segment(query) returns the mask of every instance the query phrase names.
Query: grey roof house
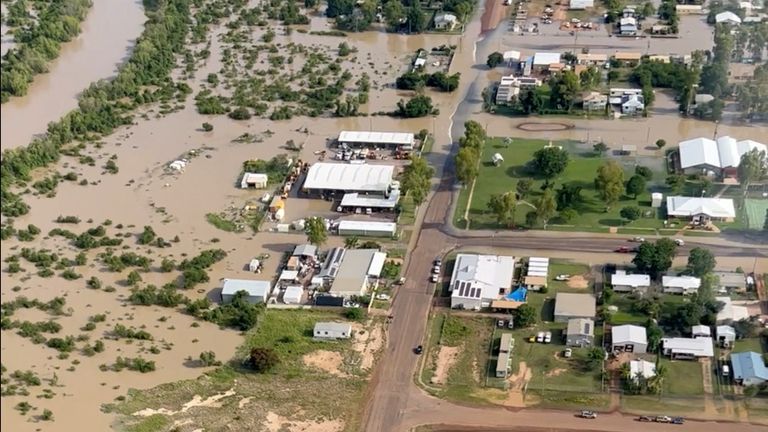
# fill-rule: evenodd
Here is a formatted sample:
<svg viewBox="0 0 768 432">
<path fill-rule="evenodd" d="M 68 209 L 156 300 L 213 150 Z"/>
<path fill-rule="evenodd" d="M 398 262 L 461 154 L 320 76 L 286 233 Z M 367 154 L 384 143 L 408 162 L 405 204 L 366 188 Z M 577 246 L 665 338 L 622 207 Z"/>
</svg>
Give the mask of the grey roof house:
<svg viewBox="0 0 768 432">
<path fill-rule="evenodd" d="M 633 325 L 621 325 L 612 327 L 611 332 L 611 352 L 618 352 L 645 353 L 647 349 L 648 341 L 647 342 L 646 328 L 644 327 Z"/>
<path fill-rule="evenodd" d="M 596 300 L 594 296 L 590 294 L 566 293 L 557 293 L 555 301 L 554 320 L 557 322 L 566 322 L 573 318 L 587 318 L 594 319 L 596 312 Z"/>
<path fill-rule="evenodd" d="M 583 347 L 592 346 L 594 342 L 594 322 L 592 319 L 584 318 L 569 319 L 566 331 L 566 345 L 573 347 Z"/>
</svg>

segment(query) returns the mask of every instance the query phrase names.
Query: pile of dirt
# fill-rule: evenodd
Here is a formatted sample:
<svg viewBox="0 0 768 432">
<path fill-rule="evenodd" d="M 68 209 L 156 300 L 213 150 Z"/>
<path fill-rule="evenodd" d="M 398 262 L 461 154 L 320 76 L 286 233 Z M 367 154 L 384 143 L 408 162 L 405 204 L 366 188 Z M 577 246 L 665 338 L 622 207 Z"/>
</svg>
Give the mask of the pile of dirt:
<svg viewBox="0 0 768 432">
<path fill-rule="evenodd" d="M 573 288 L 584 289 L 589 287 L 589 281 L 582 275 L 575 275 L 571 277 L 567 282 L 568 288 Z"/>
<path fill-rule="evenodd" d="M 310 353 L 303 356 L 302 361 L 308 366 L 316 368 L 333 375 L 343 377 L 347 377 L 346 373 L 340 370 L 343 360 L 341 353 L 332 351 L 323 350 L 319 350 Z"/>
</svg>

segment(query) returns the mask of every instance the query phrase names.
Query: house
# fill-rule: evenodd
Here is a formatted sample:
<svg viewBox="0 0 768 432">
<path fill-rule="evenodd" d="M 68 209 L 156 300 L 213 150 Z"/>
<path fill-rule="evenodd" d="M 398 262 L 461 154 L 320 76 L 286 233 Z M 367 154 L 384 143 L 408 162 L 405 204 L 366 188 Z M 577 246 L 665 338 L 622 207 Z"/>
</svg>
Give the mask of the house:
<svg viewBox="0 0 768 432">
<path fill-rule="evenodd" d="M 569 319 L 566 331 L 566 345 L 573 347 L 583 347 L 592 346 L 594 342 L 594 322 L 592 319 L 584 318 Z"/>
<path fill-rule="evenodd" d="M 588 8 L 593 8 L 594 6 L 594 0 L 570 0 L 569 5 L 569 9 L 572 10 L 582 10 Z"/>
<path fill-rule="evenodd" d="M 612 104 L 620 104 L 620 98 L 624 96 L 638 95 L 642 95 L 642 89 L 632 88 L 609 88 L 609 96 L 612 100 L 609 102 Z M 618 100 L 614 98 L 619 98 Z"/>
<path fill-rule="evenodd" d="M 413 133 L 395 132 L 357 131 L 341 131 L 337 140 L 339 146 L 346 146 L 354 148 L 385 148 L 394 150 L 397 149 L 410 150 L 414 148 L 415 140 L 415 136 Z"/>
<path fill-rule="evenodd" d="M 253 304 L 266 303 L 272 285 L 269 281 L 255 280 L 229 279 L 224 279 L 222 287 L 221 297 L 222 303 L 230 303 L 238 292 L 243 291 L 247 293 L 245 300 Z"/>
<path fill-rule="evenodd" d="M 730 297 L 715 297 L 715 301 L 718 302 L 723 303 L 723 307 L 717 315 L 716 319 L 718 324 L 728 324 L 745 319 L 749 318 L 750 315 L 747 307 L 740 305 L 734 305 Z"/>
<path fill-rule="evenodd" d="M 671 31 L 671 27 L 666 25 L 657 25 L 659 24 L 651 26 L 651 32 L 652 34 L 663 35 L 669 34 Z"/>
<path fill-rule="evenodd" d="M 526 274 L 523 280 L 523 285 L 528 289 L 534 291 L 538 291 L 543 288 L 547 287 L 548 279 L 549 257 L 529 257 L 527 265 Z"/>
<path fill-rule="evenodd" d="M 743 273 L 735 272 L 715 271 L 714 274 L 719 280 L 719 292 L 725 293 L 730 290 L 741 292 L 745 292 L 747 288 L 747 278 Z"/>
<path fill-rule="evenodd" d="M 511 354 L 514 346 L 514 340 L 511 333 L 504 333 L 501 337 L 496 369 L 496 378 L 506 378 L 509 370 Z"/>
<path fill-rule="evenodd" d="M 303 287 L 298 285 L 294 285 L 292 286 L 288 286 L 285 290 L 283 294 L 283 303 L 288 304 L 300 304 L 303 297 L 304 291 Z"/>
<path fill-rule="evenodd" d="M 243 176 L 240 185 L 242 189 L 253 188 L 261 189 L 267 187 L 268 183 L 268 174 L 246 172 Z"/>
<path fill-rule="evenodd" d="M 662 291 L 665 293 L 681 294 L 688 295 L 697 292 L 701 285 L 701 281 L 699 278 L 691 276 L 662 276 Z"/>
<path fill-rule="evenodd" d="M 382 271 L 386 258 L 386 253 L 381 252 L 377 249 L 349 249 L 344 252 L 329 291 L 331 295 L 348 298 L 357 295 L 364 295 L 368 290 L 369 284 L 376 281 Z"/>
<path fill-rule="evenodd" d="M 557 292 L 555 302 L 554 318 L 555 322 L 567 322 L 571 319 L 576 318 L 585 318 L 594 319 L 596 312 L 596 298 L 591 294 L 567 293 Z"/>
<path fill-rule="evenodd" d="M 714 140 L 702 137 L 683 141 L 679 143 L 679 151 L 680 167 L 685 174 L 711 174 L 736 177 L 739 164 L 743 155 L 753 150 L 768 153 L 768 147 L 764 144 L 751 140 L 743 140 L 739 141 L 729 136 L 722 136 Z"/>
<path fill-rule="evenodd" d="M 314 327 L 313 334 L 314 338 L 320 340 L 328 340 L 349 339 L 352 335 L 352 327 L 350 323 L 328 322 L 317 322 Z"/>
<path fill-rule="evenodd" d="M 623 36 L 636 36 L 638 29 L 637 25 L 637 21 L 635 17 L 625 17 L 620 19 L 619 24 L 619 33 Z"/>
<path fill-rule="evenodd" d="M 656 375 L 656 367 L 655 363 L 640 359 L 635 360 L 631 360 L 629 363 L 630 369 L 630 375 L 632 380 L 637 381 L 640 379 L 650 379 Z"/>
<path fill-rule="evenodd" d="M 645 274 L 627 274 L 625 270 L 618 270 L 611 276 L 611 283 L 613 291 L 618 292 L 623 292 L 644 291 L 651 285 L 650 276 Z"/>
<path fill-rule="evenodd" d="M 643 55 L 639 52 L 616 52 L 613 57 L 613 59 L 619 62 L 624 63 L 628 65 L 635 65 L 639 63 Z"/>
<path fill-rule="evenodd" d="M 663 55 L 656 54 L 652 55 L 648 55 L 648 61 L 651 62 L 667 63 L 671 63 L 672 60 L 670 55 Z"/>
<path fill-rule="evenodd" d="M 711 336 L 711 329 L 709 326 L 703 325 L 693 325 L 691 331 L 693 339 L 694 338 L 701 337 L 705 337 L 710 338 Z"/>
<path fill-rule="evenodd" d="M 640 113 L 645 109 L 644 100 L 642 95 L 629 95 L 622 97 L 621 108 L 621 112 L 625 115 L 634 115 Z"/>
<path fill-rule="evenodd" d="M 726 325 L 720 325 L 716 327 L 716 339 L 718 344 L 723 347 L 728 347 L 732 346 L 736 339 L 736 332 L 734 328 L 730 326 Z"/>
<path fill-rule="evenodd" d="M 585 93 L 582 97 L 582 106 L 584 110 L 593 111 L 597 110 L 600 111 L 604 110 L 607 104 L 608 100 L 607 96 L 598 92 L 592 91 L 591 92 Z"/>
<path fill-rule="evenodd" d="M 363 220 L 343 220 L 339 222 L 337 229 L 340 236 L 357 236 L 361 237 L 366 236 L 388 238 L 395 238 L 397 231 L 397 224 L 393 222 L 367 221 Z"/>
<path fill-rule="evenodd" d="M 726 23 L 733 25 L 739 25 L 742 21 L 740 17 L 734 13 L 730 11 L 727 11 L 719 13 L 715 16 L 715 21 L 717 24 Z"/>
<path fill-rule="evenodd" d="M 452 274 L 449 288 L 451 292 L 451 308 L 478 310 L 482 308 L 490 307 L 491 303 L 507 292 L 512 285 L 515 265 L 515 258 L 510 256 L 459 254 L 456 259 Z"/>
<path fill-rule="evenodd" d="M 626 18 L 629 17 L 636 17 L 636 7 L 633 5 L 627 5 L 622 11 L 622 17 Z"/>
<path fill-rule="evenodd" d="M 518 96 L 521 90 L 527 88 L 534 88 L 542 85 L 542 81 L 533 77 L 516 77 L 511 75 L 502 77 L 497 88 L 496 103 L 498 105 L 508 104 L 513 98 Z"/>
<path fill-rule="evenodd" d="M 534 72 L 540 72 L 545 71 L 549 69 L 550 65 L 555 64 L 559 64 L 561 59 L 561 54 L 558 52 L 538 52 L 534 54 L 533 59 L 532 68 Z"/>
<path fill-rule="evenodd" d="M 673 338 L 662 338 L 662 348 L 663 354 L 669 356 L 673 359 L 695 359 L 705 357 L 714 357 L 714 351 L 712 339 L 708 337 L 690 338 L 682 338 L 677 337 Z"/>
<path fill-rule="evenodd" d="M 690 220 L 695 224 L 705 224 L 712 220 L 720 220 L 725 221 L 732 220 L 735 216 L 735 209 L 732 199 L 720 198 L 686 197 L 680 196 L 668 196 L 666 201 L 667 207 L 667 215 L 670 217 L 682 218 Z"/>
<path fill-rule="evenodd" d="M 435 15 L 434 21 L 434 25 L 435 29 L 449 31 L 453 30 L 458 23 L 458 19 L 454 14 L 445 12 L 440 12 Z"/>
<path fill-rule="evenodd" d="M 641 354 L 646 353 L 648 344 L 646 332 L 646 328 L 634 325 L 620 325 L 611 328 L 611 352 L 624 352 Z"/>
<path fill-rule="evenodd" d="M 730 356 L 733 373 L 733 377 L 737 384 L 746 386 L 753 385 L 759 385 L 768 381 L 768 368 L 765 364 L 761 355 L 755 352 L 743 352 L 739 353 L 732 353 Z"/>
<path fill-rule="evenodd" d="M 292 256 L 302 258 L 315 258 L 317 255 L 317 247 L 313 245 L 309 244 L 305 244 L 301 245 L 297 245 L 294 249 Z"/>
<path fill-rule="evenodd" d="M 577 64 L 591 66 L 601 66 L 608 62 L 608 55 L 600 53 L 579 53 L 576 55 L 577 59 Z"/>
<path fill-rule="evenodd" d="M 507 63 L 507 65 L 511 67 L 512 66 L 520 61 L 521 56 L 521 52 L 519 51 L 514 50 L 510 50 L 502 53 L 503 60 Z"/>
<path fill-rule="evenodd" d="M 701 5 L 687 5 L 680 4 L 676 5 L 677 15 L 697 14 L 701 14 L 703 9 Z"/>
<path fill-rule="evenodd" d="M 371 194 L 388 195 L 392 188 L 394 171 L 394 165 L 381 165 L 330 163 L 319 162 L 312 165 L 307 172 L 303 187 L 304 192 L 325 195 L 333 195 L 339 192 L 358 192 Z"/>
</svg>

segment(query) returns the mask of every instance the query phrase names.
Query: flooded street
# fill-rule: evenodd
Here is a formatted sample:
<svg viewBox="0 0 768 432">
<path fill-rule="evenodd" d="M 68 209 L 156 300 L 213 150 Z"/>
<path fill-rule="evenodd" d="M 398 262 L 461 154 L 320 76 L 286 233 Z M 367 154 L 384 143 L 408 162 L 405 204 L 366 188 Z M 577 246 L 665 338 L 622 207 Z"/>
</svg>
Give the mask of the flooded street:
<svg viewBox="0 0 768 432">
<path fill-rule="evenodd" d="M 77 107 L 77 96 L 94 81 L 114 76 L 119 65 L 127 58 L 137 38 L 141 33 L 145 19 L 141 0 L 93 0 L 93 5 L 81 27 L 81 33 L 76 39 L 62 45 L 59 57 L 49 64 L 49 72 L 35 76 L 27 94 L 23 97 L 12 99 L 0 107 L 2 127 L 0 146 L 3 150 L 27 145 L 35 135 L 46 131 L 47 124 L 60 118 L 69 111 Z M 3 41 L 3 53 L 6 48 L 6 37 Z"/>
</svg>

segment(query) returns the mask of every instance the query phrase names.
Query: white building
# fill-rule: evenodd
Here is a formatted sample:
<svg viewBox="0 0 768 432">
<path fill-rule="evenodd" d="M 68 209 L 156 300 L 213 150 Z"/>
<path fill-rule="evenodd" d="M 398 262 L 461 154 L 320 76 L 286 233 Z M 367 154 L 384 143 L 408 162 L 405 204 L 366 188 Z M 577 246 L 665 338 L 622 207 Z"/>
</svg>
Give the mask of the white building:
<svg viewBox="0 0 768 432">
<path fill-rule="evenodd" d="M 615 274 L 611 278 L 611 283 L 613 291 L 618 292 L 629 292 L 641 290 L 646 290 L 651 285 L 650 276 L 645 274 L 627 274 L 625 270 L 617 270 Z"/>
<path fill-rule="evenodd" d="M 667 216 L 689 219 L 696 224 L 702 224 L 712 220 L 732 220 L 735 216 L 735 209 L 732 199 L 720 198 L 686 197 L 680 196 L 669 196 L 667 199 Z"/>
<path fill-rule="evenodd" d="M 313 332 L 314 338 L 321 340 L 326 340 L 349 339 L 352 335 L 352 328 L 349 323 L 327 322 L 317 322 L 314 327 Z"/>
<path fill-rule="evenodd" d="M 621 108 L 622 114 L 627 115 L 634 115 L 640 113 L 645 109 L 644 100 L 642 95 L 629 95 L 622 97 Z"/>
<path fill-rule="evenodd" d="M 348 192 L 364 192 L 385 195 L 390 192 L 394 173 L 394 165 L 383 165 L 328 163 L 316 163 L 310 167 L 303 185 L 303 189 L 308 192 L 320 193 L 341 191 Z"/>
<path fill-rule="evenodd" d="M 250 303 L 254 304 L 266 302 L 271 288 L 271 284 L 269 281 L 255 280 L 229 279 L 224 279 L 221 294 L 222 303 L 230 303 L 235 296 L 236 293 L 243 291 L 247 293 L 246 300 Z"/>
<path fill-rule="evenodd" d="M 285 290 L 283 294 L 283 303 L 288 304 L 300 304 L 304 293 L 303 286 L 294 285 L 292 286 L 288 286 Z"/>
<path fill-rule="evenodd" d="M 508 291 L 512 284 L 514 274 L 515 262 L 514 257 L 508 256 L 461 254 L 457 255 L 450 282 L 451 298 L 451 308 L 476 309 L 490 307 L 491 302 L 495 300 Z"/>
<path fill-rule="evenodd" d="M 714 353 L 713 340 L 708 337 L 701 337 L 697 338 L 662 338 L 662 346 L 663 354 L 669 356 L 673 359 L 694 359 L 704 357 L 713 357 Z"/>
<path fill-rule="evenodd" d="M 441 12 L 436 14 L 434 20 L 434 27 L 437 29 L 450 31 L 454 29 L 458 22 L 457 18 L 454 14 L 445 12 Z"/>
<path fill-rule="evenodd" d="M 641 354 L 646 352 L 648 344 L 646 332 L 646 328 L 634 325 L 622 325 L 612 327 L 611 332 L 611 352 L 624 352 Z"/>
<path fill-rule="evenodd" d="M 686 295 L 696 293 L 701 285 L 701 281 L 699 278 L 691 276 L 662 276 L 662 289 L 664 293 L 682 294 Z"/>
<path fill-rule="evenodd" d="M 241 182 L 241 188 L 246 189 L 250 187 L 256 188 L 258 189 L 267 187 L 268 183 L 268 174 L 246 172 L 243 176 Z"/>
<path fill-rule="evenodd" d="M 528 260 L 526 272 L 523 282 L 526 288 L 533 291 L 538 291 L 547 286 L 548 281 L 549 257 L 530 257 Z"/>
<path fill-rule="evenodd" d="M 547 70 L 549 66 L 555 64 L 559 64 L 561 59 L 561 54 L 558 52 L 536 52 L 533 57 L 533 69 L 539 71 Z"/>
<path fill-rule="evenodd" d="M 702 337 L 711 337 L 711 330 L 709 326 L 703 325 L 694 325 L 691 330 L 692 336 L 693 338 Z"/>
<path fill-rule="evenodd" d="M 496 105 L 502 105 L 507 104 L 512 101 L 513 98 L 517 97 L 522 89 L 527 88 L 534 88 L 542 85 L 541 80 L 533 77 L 518 77 L 510 75 L 511 76 L 503 76 L 500 81 L 497 89 L 496 100 Z"/>
<path fill-rule="evenodd" d="M 569 7 L 570 10 L 581 10 L 594 7 L 594 0 L 570 0 Z"/>
<path fill-rule="evenodd" d="M 743 155 L 755 149 L 759 152 L 768 152 L 768 147 L 764 144 L 749 139 L 739 141 L 729 136 L 723 136 L 714 140 L 707 138 L 696 138 L 679 142 L 680 167 L 687 174 L 720 174 L 736 177 L 736 169 L 739 165 Z"/>
<path fill-rule="evenodd" d="M 715 16 L 715 20 L 717 24 L 724 23 L 735 25 L 739 25 L 742 21 L 740 17 L 734 13 L 730 11 L 727 11 L 719 13 Z"/>
<path fill-rule="evenodd" d="M 723 308 L 717 315 L 717 324 L 729 324 L 740 320 L 749 318 L 749 312 L 746 306 L 738 305 L 734 305 L 730 297 L 715 297 L 715 301 L 723 303 Z"/>
<path fill-rule="evenodd" d="M 384 237 L 390 238 L 394 237 L 397 231 L 397 224 L 393 222 L 367 221 L 352 220 L 341 220 L 338 225 L 338 234 L 344 236 L 361 236 Z"/>
<path fill-rule="evenodd" d="M 375 282 L 380 275 L 386 260 L 386 253 L 380 252 L 376 249 L 346 249 L 342 256 L 329 291 L 330 295 L 346 298 L 357 295 L 364 295 L 368 290 L 370 284 Z"/>
<path fill-rule="evenodd" d="M 656 375 L 656 366 L 654 363 L 644 360 L 639 359 L 637 360 L 632 360 L 629 362 L 630 368 L 630 375 L 632 380 L 636 381 L 640 378 L 645 379 L 650 379 Z"/>
<path fill-rule="evenodd" d="M 736 339 L 736 332 L 734 328 L 730 326 L 726 325 L 720 325 L 716 327 L 716 339 L 719 345 L 724 346 L 732 346 Z"/>
<path fill-rule="evenodd" d="M 415 141 L 414 133 L 395 132 L 353 131 L 343 131 L 339 133 L 338 142 L 340 145 L 344 144 L 351 147 L 365 147 L 388 148 L 401 148 L 405 150 L 413 149 Z"/>
<path fill-rule="evenodd" d="M 619 31 L 621 35 L 629 36 L 633 36 L 637 34 L 637 21 L 635 17 L 625 17 L 620 19 L 619 26 Z"/>
</svg>

